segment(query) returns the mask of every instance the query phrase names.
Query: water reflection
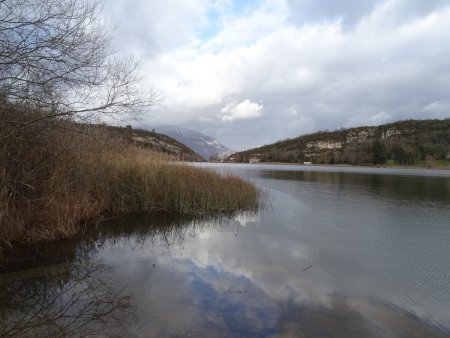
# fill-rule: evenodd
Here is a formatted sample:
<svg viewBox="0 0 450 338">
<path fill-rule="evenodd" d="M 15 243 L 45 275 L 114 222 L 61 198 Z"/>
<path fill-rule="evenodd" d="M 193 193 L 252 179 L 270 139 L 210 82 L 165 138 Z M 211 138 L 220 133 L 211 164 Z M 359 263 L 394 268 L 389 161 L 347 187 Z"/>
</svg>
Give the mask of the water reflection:
<svg viewBox="0 0 450 338">
<path fill-rule="evenodd" d="M 125 334 L 124 328 L 133 318 L 133 309 L 129 295 L 112 286 L 109 268 L 103 265 L 90 262 L 82 265 L 77 264 L 73 265 L 64 264 L 16 272 L 2 275 L 0 279 L 0 316 L 1 320 L 0 337 L 68 337 L 97 336 L 119 337 Z"/>
<path fill-rule="evenodd" d="M 347 189 L 358 189 L 364 191 L 364 193 L 370 192 L 382 195 L 386 197 L 397 199 L 421 200 L 450 202 L 450 179 L 446 177 L 400 176 L 402 175 L 382 175 L 376 174 L 358 173 L 314 171 L 286 171 L 265 170 L 258 172 L 258 176 L 264 179 L 273 179 L 287 181 L 308 182 L 318 184 L 322 187 L 332 186 Z"/>
<path fill-rule="evenodd" d="M 307 247 L 303 250 L 292 233 L 279 236 L 275 242 L 273 237 L 255 233 L 255 228 L 265 226 L 266 215 L 262 214 L 262 221 L 256 217 L 240 216 L 226 220 L 215 220 L 191 224 L 179 229 L 168 243 L 164 234 L 157 234 L 136 246 L 132 236 L 127 238 L 127 247 L 118 241 L 101 253 L 107 263 L 120 267 L 115 274 L 115 279 L 135 290 L 142 290 L 132 301 L 139 310 L 137 314 L 139 324 L 134 330 L 143 336 L 209 336 L 214 337 L 243 336 L 250 337 L 273 336 L 290 336 L 307 337 L 328 336 L 355 337 L 367 336 L 382 337 L 434 337 L 445 336 L 433 322 L 427 322 L 399 307 L 364 296 L 364 292 L 352 293 L 358 298 L 350 298 L 340 293 L 345 283 L 350 288 L 360 287 L 361 280 L 356 271 L 332 276 L 329 270 L 318 262 L 310 269 L 303 271 L 311 262 Z M 241 225 L 242 218 L 255 220 Z M 372 297 L 379 289 L 368 292 Z M 335 277 L 346 278 L 340 281 Z"/>
<path fill-rule="evenodd" d="M 25 258 L 1 277 L 0 306 L 1 336 L 49 336 L 66 335 L 160 337 L 164 336 L 253 337 L 450 337 L 450 285 L 448 260 L 449 178 L 388 176 L 368 174 L 258 170 L 251 173 L 251 178 L 263 187 L 272 189 L 273 206 L 265 210 L 213 218 L 184 219 L 158 216 L 127 216 L 103 222 L 95 231 L 87 232 L 79 239 L 45 246 L 42 250 L 34 249 L 31 262 Z"/>
<path fill-rule="evenodd" d="M 280 331 L 277 336 L 288 337 L 406 337 L 414 338 L 431 337 L 445 337 L 442 333 L 433 332 L 432 328 L 428 327 L 425 323 L 410 315 L 401 311 L 395 312 L 396 309 L 381 305 L 375 306 L 374 304 L 364 303 L 360 301 L 353 301 L 340 297 L 332 297 L 330 306 L 326 306 L 318 304 L 285 304 L 278 324 Z"/>
</svg>

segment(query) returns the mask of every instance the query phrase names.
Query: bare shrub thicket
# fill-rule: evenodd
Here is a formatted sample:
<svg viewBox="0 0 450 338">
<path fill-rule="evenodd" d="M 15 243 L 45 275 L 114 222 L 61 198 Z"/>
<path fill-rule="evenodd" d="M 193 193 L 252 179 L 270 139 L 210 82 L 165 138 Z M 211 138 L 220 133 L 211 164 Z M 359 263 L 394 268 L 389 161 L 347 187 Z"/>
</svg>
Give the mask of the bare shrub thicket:
<svg viewBox="0 0 450 338">
<path fill-rule="evenodd" d="M 79 171 L 81 151 L 89 151 L 85 140 L 77 134 L 87 132 L 74 127 L 70 120 L 87 120 L 95 115 L 129 116 L 155 103 L 156 96 L 150 91 L 144 94 L 138 87 L 138 62 L 131 56 L 120 56 L 111 48 L 111 38 L 107 24 L 100 16 L 101 5 L 95 1 L 83 0 L 0 0 L 0 228 L 1 246 L 17 238 L 18 234 L 31 233 L 33 229 L 29 223 L 40 224 L 38 238 L 56 234 L 50 227 L 51 222 L 41 220 L 54 218 L 57 213 L 49 215 L 47 211 L 53 200 L 61 198 L 60 191 L 67 191 L 74 182 L 56 182 L 55 178 L 64 176 L 69 169 L 74 174 Z M 74 208 L 65 210 L 67 215 L 73 212 Z M 98 141 L 95 146 L 100 149 Z"/>
</svg>

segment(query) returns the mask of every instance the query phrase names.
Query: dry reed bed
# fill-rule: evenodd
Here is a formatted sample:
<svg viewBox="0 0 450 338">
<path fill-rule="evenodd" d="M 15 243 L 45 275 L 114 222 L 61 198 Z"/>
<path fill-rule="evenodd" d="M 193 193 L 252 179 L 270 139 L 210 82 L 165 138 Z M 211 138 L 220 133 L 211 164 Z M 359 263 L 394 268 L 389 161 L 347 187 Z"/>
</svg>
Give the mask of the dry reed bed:
<svg viewBox="0 0 450 338">
<path fill-rule="evenodd" d="M 259 193 L 254 186 L 238 177 L 225 176 L 199 168 L 173 163 L 169 157 L 132 145 L 119 138 L 113 138 L 104 131 L 90 131 L 89 136 L 79 134 L 80 128 L 68 122 L 61 128 L 42 126 L 29 126 L 9 132 L 4 128 L 0 136 L 7 135 L 9 139 L 3 137 L 0 147 L 0 155 L 7 160 L 0 162 L 0 253 L 15 243 L 30 243 L 67 237 L 77 233 L 81 225 L 96 220 L 102 215 L 140 212 L 151 213 L 167 213 L 183 215 L 229 212 L 252 208 L 257 205 Z"/>
</svg>

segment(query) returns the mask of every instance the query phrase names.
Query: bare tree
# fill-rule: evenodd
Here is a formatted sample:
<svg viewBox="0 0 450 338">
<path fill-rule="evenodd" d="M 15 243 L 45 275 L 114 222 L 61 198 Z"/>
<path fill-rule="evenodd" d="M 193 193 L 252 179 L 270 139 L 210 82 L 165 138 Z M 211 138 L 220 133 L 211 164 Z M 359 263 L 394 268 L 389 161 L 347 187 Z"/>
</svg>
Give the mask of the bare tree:
<svg viewBox="0 0 450 338">
<path fill-rule="evenodd" d="M 101 7 L 96 0 L 0 0 L 0 104 L 6 102 L 36 109 L 44 113 L 41 118 L 68 116 L 86 117 L 93 113 L 113 114 L 136 113 L 137 109 L 155 104 L 156 96 L 153 91 L 141 92 L 138 87 L 138 63 L 132 56 L 121 57 L 111 48 L 111 34 L 106 22 L 100 16 Z"/>
</svg>

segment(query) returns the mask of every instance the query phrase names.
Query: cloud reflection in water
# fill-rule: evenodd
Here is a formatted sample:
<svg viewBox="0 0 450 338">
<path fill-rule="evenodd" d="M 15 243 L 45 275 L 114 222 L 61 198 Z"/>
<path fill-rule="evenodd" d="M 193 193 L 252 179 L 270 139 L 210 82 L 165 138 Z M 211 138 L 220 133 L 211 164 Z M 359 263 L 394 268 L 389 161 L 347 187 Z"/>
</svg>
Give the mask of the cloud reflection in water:
<svg viewBox="0 0 450 338">
<path fill-rule="evenodd" d="M 433 323 L 424 321 L 403 309 L 357 292 L 353 295 L 341 290 L 352 289 L 352 284 L 343 289 L 341 283 L 349 283 L 351 278 L 340 281 L 317 265 L 303 272 L 311 263 L 307 247 L 302 248 L 295 238 L 290 238 L 289 234 L 275 242 L 266 234 L 253 232 L 251 227 L 260 226 L 257 216 L 243 228 L 237 217 L 226 220 L 210 220 L 185 226 L 174 236 L 157 235 L 136 245 L 126 246 L 120 241 L 103 248 L 101 255 L 107 264 L 115 265 L 115 279 L 132 290 L 137 290 L 133 302 L 137 307 L 138 325 L 135 329 L 145 335 L 157 336 L 161 335 L 244 336 L 248 337 L 277 336 L 315 337 L 320 336 L 355 337 L 395 337 L 399 336 L 422 337 L 441 337 Z M 132 235 L 125 241 L 135 243 Z M 236 228 L 241 228 L 236 238 Z M 117 251 L 120 247 L 120 258 Z"/>
</svg>

